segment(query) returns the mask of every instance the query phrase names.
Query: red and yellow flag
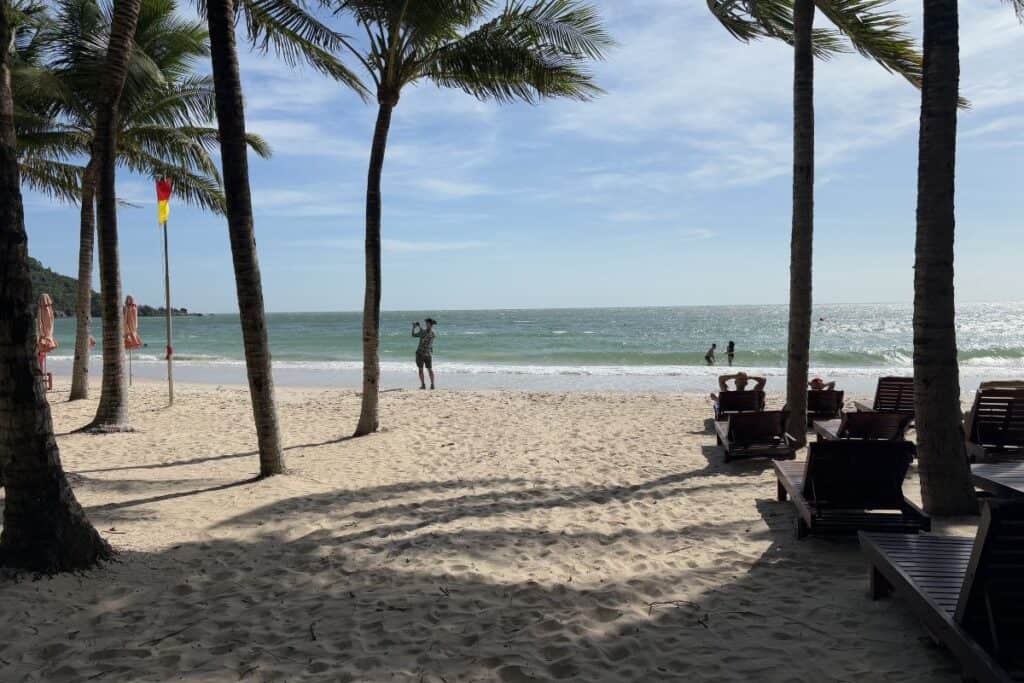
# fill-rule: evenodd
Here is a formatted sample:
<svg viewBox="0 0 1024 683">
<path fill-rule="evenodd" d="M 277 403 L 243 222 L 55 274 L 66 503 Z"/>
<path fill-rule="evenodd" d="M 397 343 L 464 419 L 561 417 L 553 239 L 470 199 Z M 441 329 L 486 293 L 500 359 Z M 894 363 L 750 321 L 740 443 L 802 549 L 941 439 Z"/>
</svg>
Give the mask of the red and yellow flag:
<svg viewBox="0 0 1024 683">
<path fill-rule="evenodd" d="M 172 191 L 171 180 L 164 178 L 156 179 L 156 188 L 158 203 L 158 222 L 161 224 L 166 224 L 168 220 L 170 211 L 170 202 Z"/>
</svg>

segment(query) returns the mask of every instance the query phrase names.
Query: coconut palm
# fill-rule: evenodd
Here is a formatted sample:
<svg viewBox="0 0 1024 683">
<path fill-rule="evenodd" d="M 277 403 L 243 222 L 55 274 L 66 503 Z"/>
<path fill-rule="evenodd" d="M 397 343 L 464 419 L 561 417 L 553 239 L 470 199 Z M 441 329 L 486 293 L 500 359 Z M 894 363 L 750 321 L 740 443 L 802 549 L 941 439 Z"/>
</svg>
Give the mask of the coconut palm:
<svg viewBox="0 0 1024 683">
<path fill-rule="evenodd" d="M 120 110 L 118 165 L 143 175 L 171 178 L 178 198 L 191 204 L 223 214 L 224 202 L 218 171 L 209 153 L 217 142 L 217 130 L 208 126 L 213 118 L 213 79 L 193 73 L 197 60 L 208 55 L 207 36 L 201 24 L 179 18 L 174 0 L 143 0 L 133 54 L 134 77 L 127 80 Z M 75 359 L 70 400 L 88 397 L 89 330 L 94 222 L 95 162 L 90 159 L 82 169 L 67 162 L 69 155 L 88 157 L 95 130 L 95 88 L 111 17 L 93 0 L 62 0 L 48 30 L 47 69 L 27 69 L 20 81 L 43 78 L 50 85 L 40 92 L 38 86 L 25 103 L 19 140 L 24 178 L 29 185 L 58 198 L 78 194 L 81 216 Z M 269 149 L 259 136 L 249 136 L 248 142 L 260 156 L 269 156 Z"/>
<path fill-rule="evenodd" d="M 956 136 L 959 74 L 958 17 L 957 0 L 924 0 L 924 67 L 920 124 L 914 287 L 914 348 L 915 414 L 923 505 L 927 511 L 937 516 L 976 513 L 977 504 L 970 476 L 963 432 L 955 324 L 954 273 L 955 210 L 954 205 Z"/>
<path fill-rule="evenodd" d="M 367 34 L 367 43 L 360 48 L 346 38 L 345 47 L 366 70 L 376 96 L 378 111 L 371 147 L 366 198 L 365 241 L 365 292 L 363 318 L 363 391 L 361 412 L 355 435 L 365 435 L 378 429 L 380 300 L 381 294 L 381 177 L 392 114 L 405 86 L 427 79 L 440 87 L 454 87 L 483 100 L 534 102 L 542 98 L 563 97 L 586 100 L 600 92 L 586 68 L 588 60 L 599 59 L 612 42 L 602 26 L 596 10 L 575 0 L 539 0 L 533 4 L 512 0 L 491 19 L 496 3 L 492 0 L 336 0 L 336 12 L 351 19 Z"/>
<path fill-rule="evenodd" d="M 321 73 L 359 90 L 363 89 L 360 83 L 334 54 L 341 46 L 341 36 L 320 22 L 301 5 L 287 0 L 207 0 L 199 3 L 208 20 L 216 108 L 226 201 L 226 209 L 249 386 L 259 450 L 260 476 L 265 477 L 284 472 L 284 464 L 274 392 L 270 353 L 257 249 L 248 170 L 243 95 L 237 52 L 235 29 L 239 16 L 244 21 L 247 39 L 259 50 L 274 52 L 289 64 L 306 63 Z"/>
<path fill-rule="evenodd" d="M 0 565 L 49 572 L 83 569 L 110 555 L 110 547 L 101 539 L 77 502 L 61 466 L 49 406 L 39 382 L 35 354 L 34 317 L 18 163 L 9 61 L 12 51 L 0 49 L 0 270 L 4 275 L 4 286 L 0 288 L 0 362 L 5 378 L 0 384 L 0 465 L 3 469 L 6 493 L 0 549 Z M 9 46 L 17 13 L 6 0 L 0 3 L 0 45 Z"/>
<path fill-rule="evenodd" d="M 814 140 L 813 75 L 815 55 L 825 57 L 852 47 L 862 55 L 875 60 L 885 69 L 900 74 L 917 86 L 921 82 L 921 61 L 912 41 L 904 32 L 906 21 L 902 16 L 885 10 L 890 0 L 706 0 L 712 12 L 733 36 L 745 42 L 764 37 L 781 39 L 794 46 L 794 133 L 793 188 L 787 378 L 787 405 L 790 411 L 789 431 L 802 445 L 806 439 L 807 381 L 809 367 L 812 294 L 814 171 Z M 837 30 L 813 28 L 817 8 Z"/>
</svg>

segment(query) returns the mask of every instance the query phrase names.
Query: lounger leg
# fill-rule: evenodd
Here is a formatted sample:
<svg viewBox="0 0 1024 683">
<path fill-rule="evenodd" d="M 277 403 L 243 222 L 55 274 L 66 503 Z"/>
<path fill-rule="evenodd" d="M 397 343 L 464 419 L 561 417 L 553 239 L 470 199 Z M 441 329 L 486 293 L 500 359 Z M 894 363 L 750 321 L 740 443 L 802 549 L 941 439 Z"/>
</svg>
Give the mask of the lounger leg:
<svg viewBox="0 0 1024 683">
<path fill-rule="evenodd" d="M 892 590 L 892 586 L 884 576 L 873 566 L 870 571 L 869 586 L 870 595 L 872 600 L 879 600 L 891 594 Z"/>
<path fill-rule="evenodd" d="M 787 492 L 780 479 L 777 483 L 777 500 L 781 502 L 785 502 L 788 497 Z"/>
<path fill-rule="evenodd" d="M 795 535 L 798 540 L 804 540 L 810 533 L 810 529 L 805 520 L 798 514 L 796 518 L 795 529 Z"/>
</svg>

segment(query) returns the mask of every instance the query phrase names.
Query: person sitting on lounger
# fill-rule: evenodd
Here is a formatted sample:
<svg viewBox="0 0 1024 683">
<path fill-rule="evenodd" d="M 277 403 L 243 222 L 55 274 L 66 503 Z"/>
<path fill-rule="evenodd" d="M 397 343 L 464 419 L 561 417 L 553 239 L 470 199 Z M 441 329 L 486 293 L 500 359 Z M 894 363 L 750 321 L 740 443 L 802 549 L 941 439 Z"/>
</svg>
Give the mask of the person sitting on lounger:
<svg viewBox="0 0 1024 683">
<path fill-rule="evenodd" d="M 835 390 L 835 381 L 825 382 L 821 377 L 814 377 L 808 384 L 809 389 L 812 391 L 830 391 Z"/>
<path fill-rule="evenodd" d="M 718 379 L 719 388 L 720 392 L 739 391 L 745 391 L 750 381 L 755 383 L 753 390 L 758 391 L 763 389 L 766 383 L 766 378 L 759 376 L 749 376 L 743 371 L 733 374 L 721 375 Z M 717 403 L 719 394 L 711 393 L 710 398 Z M 729 380 L 734 383 L 734 388 L 730 389 L 728 385 Z"/>
</svg>

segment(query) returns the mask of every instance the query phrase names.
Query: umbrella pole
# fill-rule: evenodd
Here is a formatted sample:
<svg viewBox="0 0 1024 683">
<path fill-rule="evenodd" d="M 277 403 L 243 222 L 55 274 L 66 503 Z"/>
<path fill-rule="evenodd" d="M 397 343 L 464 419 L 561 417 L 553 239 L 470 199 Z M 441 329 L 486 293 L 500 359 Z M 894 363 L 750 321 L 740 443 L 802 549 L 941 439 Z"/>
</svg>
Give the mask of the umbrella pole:
<svg viewBox="0 0 1024 683">
<path fill-rule="evenodd" d="M 169 406 L 173 406 L 174 400 L 173 365 L 172 321 L 171 297 L 169 263 L 168 232 L 168 224 L 165 220 L 163 224 L 163 236 L 164 258 L 166 325 L 167 349 L 167 372 L 168 384 Z"/>
</svg>

